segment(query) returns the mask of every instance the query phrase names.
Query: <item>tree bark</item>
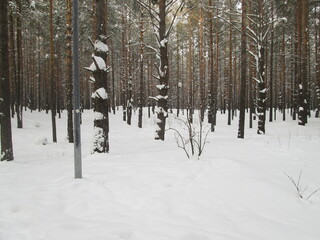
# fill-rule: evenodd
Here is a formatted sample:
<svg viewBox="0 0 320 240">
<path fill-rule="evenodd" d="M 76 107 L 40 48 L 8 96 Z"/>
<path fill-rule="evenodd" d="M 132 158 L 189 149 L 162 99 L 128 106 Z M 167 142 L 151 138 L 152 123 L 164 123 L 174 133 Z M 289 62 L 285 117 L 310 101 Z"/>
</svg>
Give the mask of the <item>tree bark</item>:
<svg viewBox="0 0 320 240">
<path fill-rule="evenodd" d="M 3 161 L 5 160 L 10 161 L 14 159 L 13 153 L 12 138 L 11 126 L 10 105 L 10 89 L 9 66 L 9 54 L 8 50 L 9 48 L 8 41 L 9 43 L 8 34 L 8 0 L 2 0 L 0 3 L 0 67 L 0 126 L 0 138 L 1 142 L 0 149 L 0 160 Z"/>
</svg>

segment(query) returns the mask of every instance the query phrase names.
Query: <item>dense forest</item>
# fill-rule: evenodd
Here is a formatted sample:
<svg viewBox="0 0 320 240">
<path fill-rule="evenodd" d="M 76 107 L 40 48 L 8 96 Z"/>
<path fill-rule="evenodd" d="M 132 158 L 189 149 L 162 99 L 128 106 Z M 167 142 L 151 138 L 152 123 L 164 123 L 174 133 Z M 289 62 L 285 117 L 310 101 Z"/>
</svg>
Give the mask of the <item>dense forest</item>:
<svg viewBox="0 0 320 240">
<path fill-rule="evenodd" d="M 81 110 L 93 108 L 96 113 L 94 123 L 95 129 L 94 152 L 109 152 L 109 117 L 117 111 L 123 112 L 123 121 L 130 125 L 134 111 L 138 110 L 138 127 L 142 127 L 143 108 L 147 108 L 148 118 L 153 114 L 157 115 L 156 139 L 165 140 L 166 119 L 169 113 L 188 116 L 188 122 L 192 123 L 198 111 L 201 121 L 208 121 L 211 125 L 211 132 L 215 131 L 217 111 L 227 115 L 227 125 L 238 124 L 238 138 L 245 138 L 244 127 L 246 123 L 252 128 L 254 120 L 258 122 L 257 134 L 267 133 L 266 121 L 272 122 L 277 118 L 285 120 L 289 118 L 296 120 L 298 125 L 307 125 L 309 116 L 319 117 L 320 95 L 320 3 L 316 0 L 220 0 L 84 0 L 79 2 L 79 32 L 80 100 Z M 23 114 L 25 110 L 51 113 L 53 142 L 57 142 L 56 129 L 56 118 L 60 118 L 62 111 L 68 111 L 68 140 L 73 143 L 72 70 L 72 0 L 2 0 L 0 4 L 0 48 L 1 52 L 0 63 L 1 86 L 0 90 L 1 110 L 1 160 L 13 160 L 10 118 L 16 117 L 15 127 L 23 128 Z M 239 114 L 239 123 L 231 121 Z M 250 121 L 244 120 L 247 113 Z"/>
</svg>

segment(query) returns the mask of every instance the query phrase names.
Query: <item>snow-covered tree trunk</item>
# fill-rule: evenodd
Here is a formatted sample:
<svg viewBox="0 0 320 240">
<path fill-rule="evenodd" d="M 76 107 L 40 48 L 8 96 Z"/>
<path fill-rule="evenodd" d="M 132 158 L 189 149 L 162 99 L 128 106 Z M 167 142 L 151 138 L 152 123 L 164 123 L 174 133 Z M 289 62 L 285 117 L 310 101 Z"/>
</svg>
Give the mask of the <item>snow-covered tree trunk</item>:
<svg viewBox="0 0 320 240">
<path fill-rule="evenodd" d="M 257 71 L 257 79 L 258 85 L 257 83 L 258 91 L 257 107 L 258 123 L 258 128 L 257 133 L 260 134 L 264 134 L 265 132 L 265 122 L 266 116 L 265 118 L 266 108 L 266 94 L 267 90 L 265 84 L 265 63 L 264 61 L 265 49 L 263 45 L 259 45 L 263 43 L 259 41 L 258 49 L 258 53 L 257 66 L 258 64 Z"/>
<path fill-rule="evenodd" d="M 166 30 L 166 0 L 159 0 L 159 34 L 160 62 L 160 66 L 158 66 L 159 84 L 157 87 L 159 95 L 155 97 L 157 101 L 157 107 L 156 111 L 157 117 L 156 125 L 157 125 L 156 129 L 155 140 L 164 140 L 165 136 L 165 131 L 166 119 L 168 115 L 167 111 L 168 109 L 167 101 L 168 95 L 167 96 L 169 85 L 168 87 L 169 77 L 168 51 L 168 42 Z"/>
<path fill-rule="evenodd" d="M 13 152 L 12 141 L 10 107 L 10 94 L 9 71 L 9 63 L 8 40 L 8 0 L 2 0 L 0 3 L 0 161 L 6 160 L 8 161 L 13 160 Z"/>
<path fill-rule="evenodd" d="M 94 116 L 94 130 L 93 149 L 93 153 L 100 153 L 109 152 L 109 119 L 108 108 L 107 79 L 107 74 L 108 70 L 105 62 L 107 58 L 108 48 L 106 41 L 107 37 L 105 35 L 106 31 L 105 18 L 105 6 L 103 0 L 96 0 L 97 29 L 97 40 L 93 43 L 94 50 L 94 54 L 92 55 L 93 61 L 90 67 L 85 68 L 93 73 L 93 77 L 91 79 L 94 83 L 94 91 L 92 95 L 93 102 L 95 115 Z"/>
</svg>

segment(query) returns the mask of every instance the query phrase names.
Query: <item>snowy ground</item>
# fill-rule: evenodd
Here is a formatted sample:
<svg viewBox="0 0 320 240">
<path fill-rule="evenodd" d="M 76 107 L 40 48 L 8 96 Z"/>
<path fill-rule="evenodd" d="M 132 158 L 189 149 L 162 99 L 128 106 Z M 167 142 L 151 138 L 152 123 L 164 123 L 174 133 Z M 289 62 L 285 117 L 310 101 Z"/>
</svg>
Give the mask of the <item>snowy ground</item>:
<svg viewBox="0 0 320 240">
<path fill-rule="evenodd" d="M 90 155 L 93 112 L 86 111 L 83 116 L 82 134 L 83 156 L 83 180 L 73 179 L 73 145 L 66 142 L 66 115 L 57 120 L 58 132 L 58 144 L 52 144 L 51 137 L 50 114 L 24 112 L 24 129 L 13 128 L 15 160 L 11 162 L 0 162 L 0 240 L 119 240 L 124 239 L 139 240 L 320 240 L 320 191 L 307 200 L 299 198 L 292 184 L 284 172 L 296 180 L 302 170 L 301 183 L 302 187 L 308 187 L 304 194 L 306 197 L 320 186 L 320 119 L 310 119 L 309 124 L 303 128 L 293 121 L 266 123 L 267 134 L 263 136 L 256 135 L 256 126 L 252 129 L 246 129 L 244 140 L 236 139 L 238 120 L 234 120 L 231 127 L 226 125 L 226 115 L 219 115 L 216 132 L 209 134 L 208 141 L 203 157 L 199 159 L 187 159 L 182 150 L 177 148 L 172 131 L 167 133 L 166 142 L 154 141 L 153 119 L 144 119 L 144 129 L 137 129 L 137 115 L 133 116 L 133 125 L 129 126 L 122 122 L 120 113 L 111 117 L 110 153 Z M 48 139 L 48 145 L 42 145 L 44 136 Z M 168 121 L 178 128 L 173 120 Z"/>
</svg>

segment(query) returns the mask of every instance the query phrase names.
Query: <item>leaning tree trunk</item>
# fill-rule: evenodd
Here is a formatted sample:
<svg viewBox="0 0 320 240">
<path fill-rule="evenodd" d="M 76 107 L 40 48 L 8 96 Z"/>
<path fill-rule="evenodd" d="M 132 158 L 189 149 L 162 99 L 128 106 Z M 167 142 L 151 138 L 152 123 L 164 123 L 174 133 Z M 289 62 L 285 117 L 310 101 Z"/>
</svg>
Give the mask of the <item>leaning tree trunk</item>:
<svg viewBox="0 0 320 240">
<path fill-rule="evenodd" d="M 13 155 L 12 138 L 11 127 L 10 104 L 10 88 L 9 67 L 8 34 L 8 0 L 2 0 L 0 3 L 0 67 L 0 126 L 0 159 L 1 161 L 6 160 L 8 161 L 13 160 Z"/>
<path fill-rule="evenodd" d="M 160 84 L 157 87 L 159 94 L 156 98 L 157 100 L 157 111 L 156 109 L 157 117 L 157 125 L 155 139 L 158 140 L 164 140 L 165 136 L 165 129 L 167 114 L 168 106 L 167 106 L 169 74 L 168 53 L 167 37 L 166 28 L 166 0 L 159 0 L 159 27 L 160 61 L 160 66 L 158 67 L 159 81 Z"/>
</svg>

